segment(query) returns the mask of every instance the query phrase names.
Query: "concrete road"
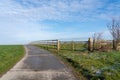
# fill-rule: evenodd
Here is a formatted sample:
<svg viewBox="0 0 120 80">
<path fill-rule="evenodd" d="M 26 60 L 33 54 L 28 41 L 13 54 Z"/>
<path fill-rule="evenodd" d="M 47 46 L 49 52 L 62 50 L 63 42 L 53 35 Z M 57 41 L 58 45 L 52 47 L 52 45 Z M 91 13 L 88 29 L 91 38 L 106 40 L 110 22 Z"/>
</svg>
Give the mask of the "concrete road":
<svg viewBox="0 0 120 80">
<path fill-rule="evenodd" d="M 0 78 L 0 80 L 77 80 L 68 67 L 55 57 L 54 55 L 47 51 L 34 46 L 29 46 L 31 45 L 27 46 L 26 47 L 26 54 L 24 58 L 13 67 L 13 68 Z"/>
</svg>

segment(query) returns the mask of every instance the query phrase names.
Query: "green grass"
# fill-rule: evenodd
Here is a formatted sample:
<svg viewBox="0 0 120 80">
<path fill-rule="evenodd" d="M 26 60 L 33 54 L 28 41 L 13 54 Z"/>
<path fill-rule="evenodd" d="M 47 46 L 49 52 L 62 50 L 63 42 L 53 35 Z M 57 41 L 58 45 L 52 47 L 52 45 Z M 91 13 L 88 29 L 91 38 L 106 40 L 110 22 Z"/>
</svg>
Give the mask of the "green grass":
<svg viewBox="0 0 120 80">
<path fill-rule="evenodd" d="M 83 43 L 74 43 L 70 42 L 72 43 L 66 43 L 60 44 L 60 49 L 63 50 L 72 50 L 73 48 L 73 43 L 74 45 L 74 50 L 79 51 L 80 50 L 87 49 L 87 44 Z"/>
<path fill-rule="evenodd" d="M 65 50 L 61 50 L 58 52 L 54 49 L 49 49 L 48 47 L 48 50 L 53 52 L 57 54 L 55 55 L 57 55 L 64 59 L 70 64 L 72 65 L 77 72 L 78 73 L 87 78 L 87 80 L 116 80 L 120 79 L 120 53 L 119 51 L 103 52 L 91 52 L 89 53 L 85 51 L 77 51 Z M 81 78 L 81 75 L 80 76 Z"/>
<path fill-rule="evenodd" d="M 86 54 L 82 55 L 84 54 L 79 54 L 72 52 L 66 52 L 62 51 L 58 53 L 60 54 L 59 55 L 64 58 L 70 63 L 72 64 L 72 65 L 78 72 L 83 74 L 83 76 L 84 76 L 90 80 L 116 80 L 120 78 L 120 52 L 111 52 L 107 53 L 103 52 L 95 53 Z"/>
<path fill-rule="evenodd" d="M 24 47 L 21 45 L 0 45 L 0 76 L 10 69 L 11 68 L 24 56 L 24 51 L 25 53 Z"/>
</svg>

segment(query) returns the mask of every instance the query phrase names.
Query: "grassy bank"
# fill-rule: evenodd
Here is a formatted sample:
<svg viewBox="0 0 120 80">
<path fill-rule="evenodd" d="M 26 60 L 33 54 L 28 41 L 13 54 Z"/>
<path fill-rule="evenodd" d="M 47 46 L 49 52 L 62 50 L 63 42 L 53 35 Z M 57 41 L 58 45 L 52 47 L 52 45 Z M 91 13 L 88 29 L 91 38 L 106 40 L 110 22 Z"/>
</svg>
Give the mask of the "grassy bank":
<svg viewBox="0 0 120 80">
<path fill-rule="evenodd" d="M 58 53 L 55 49 L 48 49 L 48 50 L 53 52 L 57 54 L 55 55 L 57 55 L 64 59 L 74 67 L 74 68 L 77 72 L 78 73 L 82 74 L 83 76 L 87 78 L 87 80 L 116 80 L 120 79 L 120 52 L 114 52 L 116 51 L 110 52 L 99 52 L 89 53 L 78 51 L 62 50 L 61 49 Z"/>
<path fill-rule="evenodd" d="M 67 60 L 68 62 L 72 64 L 72 65 L 78 72 L 83 74 L 83 77 L 84 75 L 87 79 L 88 77 L 88 80 L 116 80 L 120 78 L 120 52 L 108 52 L 110 53 L 101 52 L 97 53 L 83 54 L 76 53 L 74 52 L 61 51 L 57 54 Z"/>
<path fill-rule="evenodd" d="M 24 55 L 25 51 L 23 46 L 21 45 L 0 45 L 0 76 L 7 71 L 17 63 Z"/>
</svg>

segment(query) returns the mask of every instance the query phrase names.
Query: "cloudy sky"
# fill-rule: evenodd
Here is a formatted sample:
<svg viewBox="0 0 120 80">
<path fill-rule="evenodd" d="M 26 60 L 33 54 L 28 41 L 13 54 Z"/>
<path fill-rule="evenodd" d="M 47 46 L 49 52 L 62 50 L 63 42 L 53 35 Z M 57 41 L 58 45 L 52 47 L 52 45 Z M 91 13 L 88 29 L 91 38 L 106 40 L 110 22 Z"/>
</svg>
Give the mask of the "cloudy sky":
<svg viewBox="0 0 120 80">
<path fill-rule="evenodd" d="M 109 35 L 108 31 L 107 30 L 106 25 L 110 20 L 111 18 L 120 16 L 120 0 L 0 0 L 0 44 L 7 44 L 28 43 L 31 41 L 42 40 L 49 39 L 53 39 L 76 38 L 89 37 L 95 32 L 104 32 L 104 35 Z"/>
</svg>

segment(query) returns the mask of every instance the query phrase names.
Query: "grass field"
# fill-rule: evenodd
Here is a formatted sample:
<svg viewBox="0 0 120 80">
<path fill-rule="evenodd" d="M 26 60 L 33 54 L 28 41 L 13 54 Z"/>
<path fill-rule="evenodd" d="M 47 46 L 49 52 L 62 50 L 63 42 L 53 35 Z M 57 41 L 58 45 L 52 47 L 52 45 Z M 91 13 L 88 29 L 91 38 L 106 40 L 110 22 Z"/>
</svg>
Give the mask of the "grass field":
<svg viewBox="0 0 120 80">
<path fill-rule="evenodd" d="M 24 47 L 21 45 L 0 45 L 0 76 L 10 69 L 12 67 L 24 56 L 24 51 L 25 53 Z"/>
<path fill-rule="evenodd" d="M 48 49 L 48 50 L 53 52 L 57 54 L 55 55 L 57 55 L 64 59 L 74 67 L 74 69 L 78 72 L 76 73 L 82 74 L 82 76 L 83 76 L 88 80 L 116 80 L 120 79 L 120 53 L 119 51 L 115 52 L 117 51 L 107 52 L 89 52 L 89 53 L 86 51 L 80 52 L 82 51 L 77 51 L 65 50 L 61 50 L 58 52 L 54 49 Z M 81 75 L 79 76 L 81 77 Z"/>
</svg>

